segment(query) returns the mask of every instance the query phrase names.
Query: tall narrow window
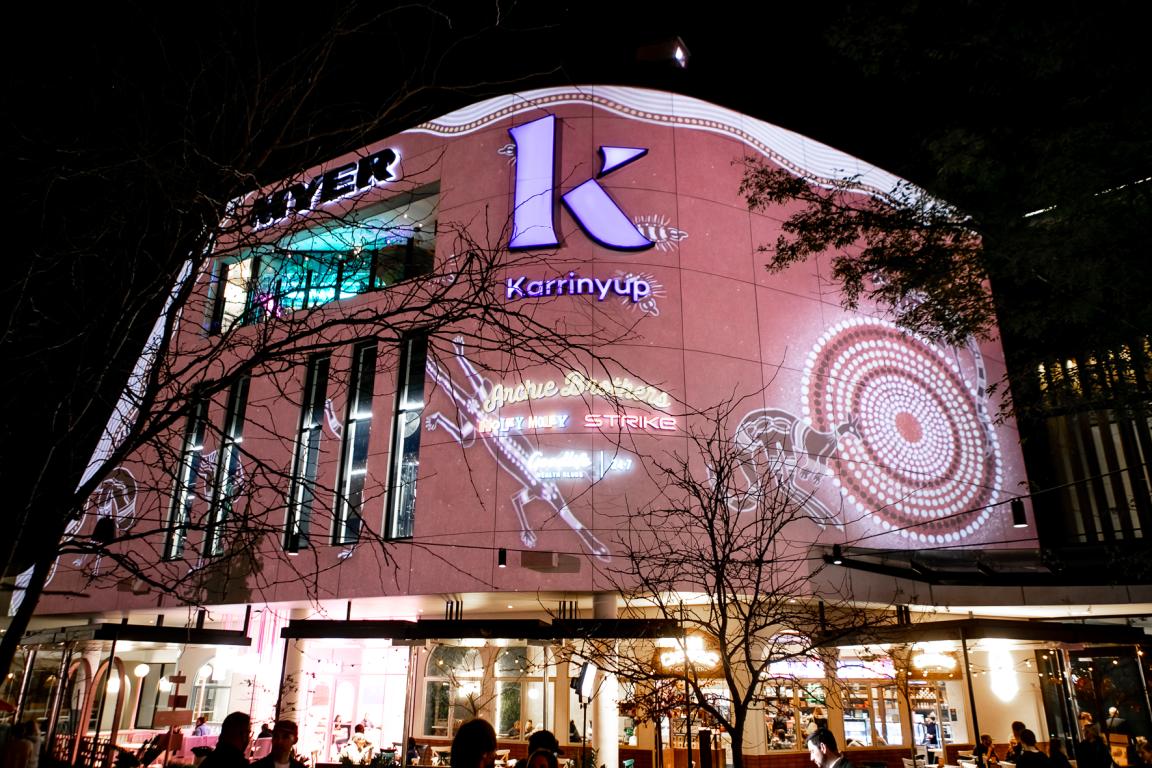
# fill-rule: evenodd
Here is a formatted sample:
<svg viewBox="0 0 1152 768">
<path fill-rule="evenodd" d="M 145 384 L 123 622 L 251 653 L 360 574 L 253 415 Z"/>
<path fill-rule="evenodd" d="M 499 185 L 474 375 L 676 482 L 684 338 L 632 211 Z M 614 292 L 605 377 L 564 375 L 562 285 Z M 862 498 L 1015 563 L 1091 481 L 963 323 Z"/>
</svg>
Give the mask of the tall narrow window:
<svg viewBox="0 0 1152 768">
<path fill-rule="evenodd" d="M 242 439 L 249 385 L 249 377 L 244 377 L 233 385 L 229 395 L 227 411 L 220 444 L 217 455 L 214 483 L 203 552 L 207 556 L 223 554 L 223 526 L 231 514 L 234 501 L 242 489 L 243 477 L 240 446 Z"/>
<path fill-rule="evenodd" d="M 193 405 L 188 420 L 177 469 L 175 486 L 170 511 L 164 553 L 165 559 L 176 559 L 183 555 L 192 509 L 196 496 L 196 487 L 201 468 L 206 422 L 207 403 L 202 400 Z"/>
<path fill-rule="evenodd" d="M 406 338 L 402 343 L 396 410 L 393 427 L 393 443 L 389 488 L 387 533 L 390 538 L 407 538 L 413 536 L 413 529 L 422 417 L 424 402 L 425 368 L 427 349 L 427 337 L 422 334 Z"/>
<path fill-rule="evenodd" d="M 301 419 L 294 459 L 289 495 L 288 512 L 284 545 L 286 550 L 293 552 L 309 546 L 308 538 L 311 514 L 315 497 L 322 428 L 325 416 L 330 359 L 329 354 L 315 355 L 309 360 L 302 407 Z"/>
<path fill-rule="evenodd" d="M 369 440 L 372 412 L 373 391 L 377 358 L 377 342 L 374 340 L 357 345 L 354 350 L 348 397 L 348 409 L 343 434 L 343 441 L 333 534 L 333 544 L 345 544 L 355 542 L 359 536 L 362 520 L 363 495 L 367 471 Z"/>
</svg>

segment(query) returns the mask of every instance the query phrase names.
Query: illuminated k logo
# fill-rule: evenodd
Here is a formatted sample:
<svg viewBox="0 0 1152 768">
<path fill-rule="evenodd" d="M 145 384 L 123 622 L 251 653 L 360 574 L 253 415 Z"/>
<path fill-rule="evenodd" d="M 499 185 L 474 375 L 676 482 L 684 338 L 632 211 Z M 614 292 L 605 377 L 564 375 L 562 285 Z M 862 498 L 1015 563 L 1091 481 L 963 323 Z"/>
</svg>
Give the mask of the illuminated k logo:
<svg viewBox="0 0 1152 768">
<path fill-rule="evenodd" d="M 508 246 L 516 250 L 554 246 L 559 243 L 555 233 L 553 196 L 555 185 L 555 116 L 548 116 L 508 130 L 516 146 L 516 169 L 512 235 Z M 654 242 L 648 239 L 637 229 L 595 179 L 589 180 L 562 195 L 562 202 L 588 236 L 600 245 L 617 250 L 643 250 L 653 246 Z M 603 163 L 599 178 L 645 155 L 648 149 L 640 148 L 601 146 L 600 151 Z"/>
</svg>

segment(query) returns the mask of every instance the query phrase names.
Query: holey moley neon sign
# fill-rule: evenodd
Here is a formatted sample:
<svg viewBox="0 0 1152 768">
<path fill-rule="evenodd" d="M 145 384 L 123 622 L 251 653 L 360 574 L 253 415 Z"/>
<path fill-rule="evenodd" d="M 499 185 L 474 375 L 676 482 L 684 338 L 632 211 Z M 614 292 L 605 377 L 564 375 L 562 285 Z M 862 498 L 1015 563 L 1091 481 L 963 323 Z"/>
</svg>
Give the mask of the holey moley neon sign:
<svg viewBox="0 0 1152 768">
<path fill-rule="evenodd" d="M 516 168 L 512 233 L 508 247 L 519 250 L 553 247 L 559 244 L 555 229 L 554 200 L 556 182 L 555 151 L 556 117 L 550 115 L 510 129 L 509 133 L 516 146 Z M 651 248 L 656 243 L 644 236 L 595 179 L 589 179 L 561 196 L 563 204 L 589 238 L 607 248 L 624 251 L 636 251 Z M 648 154 L 647 148 L 600 146 L 601 170 L 598 179 Z"/>
</svg>

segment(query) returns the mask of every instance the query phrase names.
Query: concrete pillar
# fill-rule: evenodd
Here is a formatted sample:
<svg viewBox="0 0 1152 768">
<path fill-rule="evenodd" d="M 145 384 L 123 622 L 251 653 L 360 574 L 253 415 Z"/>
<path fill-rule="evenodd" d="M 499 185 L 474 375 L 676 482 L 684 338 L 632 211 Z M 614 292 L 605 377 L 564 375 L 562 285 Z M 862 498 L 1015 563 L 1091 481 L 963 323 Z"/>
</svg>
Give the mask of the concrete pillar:
<svg viewBox="0 0 1152 768">
<path fill-rule="evenodd" d="M 300 652 L 297 640 L 286 639 L 278 700 L 278 718 L 294 720 L 300 727 L 303 734 L 305 725 L 302 719 L 304 714 L 303 705 L 304 694 L 307 689 L 303 679 L 304 654 Z M 290 620 L 306 620 L 310 614 L 310 609 L 293 609 L 290 614 Z"/>
<path fill-rule="evenodd" d="M 616 676 L 600 671 L 598 690 L 594 703 L 596 728 L 593 733 L 593 743 L 597 751 L 597 763 L 611 768 L 616 768 L 620 765 L 619 750 L 619 685 Z M 593 617 L 599 619 L 614 619 L 618 617 L 617 597 L 616 593 L 599 593 L 593 596 Z M 567 728 L 567 722 L 562 725 L 558 723 L 559 727 Z"/>
</svg>

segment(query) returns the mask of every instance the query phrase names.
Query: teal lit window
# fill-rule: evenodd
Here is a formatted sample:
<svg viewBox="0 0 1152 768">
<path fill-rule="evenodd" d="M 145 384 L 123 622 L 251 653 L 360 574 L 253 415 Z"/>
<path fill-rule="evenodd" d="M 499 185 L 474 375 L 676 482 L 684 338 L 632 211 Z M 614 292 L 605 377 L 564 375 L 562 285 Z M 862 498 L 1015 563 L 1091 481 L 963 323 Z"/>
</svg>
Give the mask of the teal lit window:
<svg viewBox="0 0 1152 768">
<path fill-rule="evenodd" d="M 272 319 L 384 288 L 430 272 L 433 266 L 437 209 L 439 198 L 438 189 L 429 189 L 288 235 L 281 240 L 244 251 L 241 256 L 221 259 L 213 276 L 212 312 L 208 327 L 211 332 L 225 332 L 236 326 Z"/>
</svg>

